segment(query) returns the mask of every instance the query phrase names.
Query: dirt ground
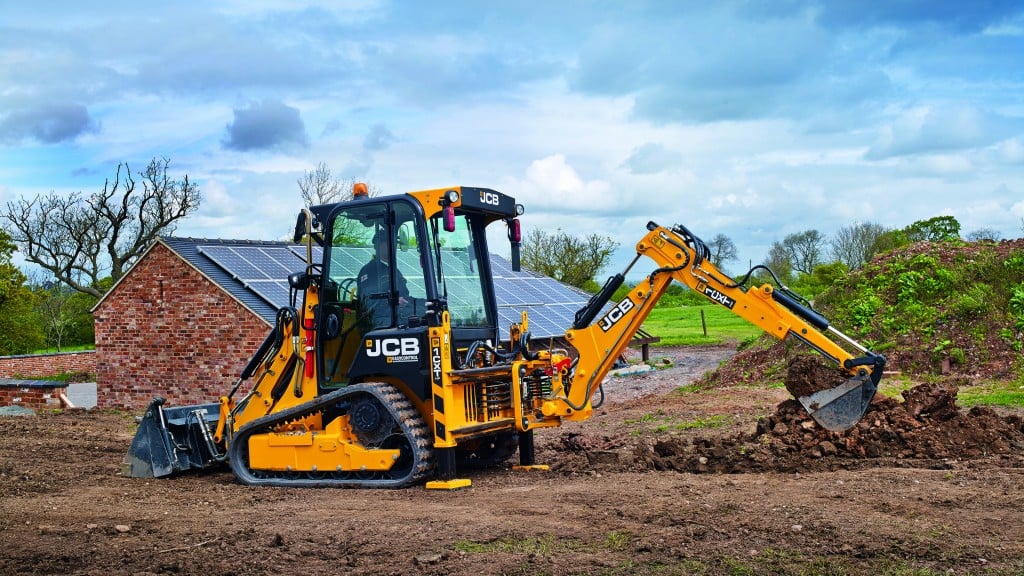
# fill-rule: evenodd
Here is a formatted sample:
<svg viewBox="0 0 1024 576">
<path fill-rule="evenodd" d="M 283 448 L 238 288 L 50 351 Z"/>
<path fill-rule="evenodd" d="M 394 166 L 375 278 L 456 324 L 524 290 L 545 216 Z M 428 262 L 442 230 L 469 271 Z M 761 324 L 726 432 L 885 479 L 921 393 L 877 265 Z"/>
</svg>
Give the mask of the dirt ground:
<svg viewBox="0 0 1024 576">
<path fill-rule="evenodd" d="M 654 358 L 670 358 L 673 367 L 611 380 L 606 387 L 607 400 L 590 421 L 538 433 L 538 460 L 551 464 L 549 472 L 515 472 L 505 468 L 472 473 L 473 487 L 457 491 L 248 488 L 237 483 L 227 469 L 155 481 L 120 477 L 121 461 L 134 433 L 133 415 L 104 411 L 0 417 L 0 574 L 450 574 L 461 575 L 504 574 L 1024 574 L 1024 427 L 1019 415 L 955 407 L 955 382 L 915 388 L 903 399 L 879 399 L 859 426 L 840 436 L 815 427 L 783 388 L 755 388 L 737 385 L 677 391 L 733 353 L 725 348 L 655 349 Z"/>
</svg>

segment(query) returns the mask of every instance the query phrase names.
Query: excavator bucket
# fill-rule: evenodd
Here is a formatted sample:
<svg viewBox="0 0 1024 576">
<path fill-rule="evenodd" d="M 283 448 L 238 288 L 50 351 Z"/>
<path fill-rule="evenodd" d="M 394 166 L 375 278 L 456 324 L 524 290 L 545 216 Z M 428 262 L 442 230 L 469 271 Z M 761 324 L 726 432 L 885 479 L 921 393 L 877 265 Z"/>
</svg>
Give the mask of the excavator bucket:
<svg viewBox="0 0 1024 576">
<path fill-rule="evenodd" d="M 859 422 L 866 412 L 877 390 L 877 384 L 868 373 L 848 379 L 838 386 L 798 397 L 798 401 L 819 425 L 833 432 L 842 432 L 851 428 Z"/>
<path fill-rule="evenodd" d="M 123 463 L 123 475 L 131 477 L 162 477 L 192 469 L 206 468 L 220 461 L 217 448 L 212 439 L 211 431 L 215 429 L 219 418 L 219 404 L 209 404 L 164 408 L 164 398 L 156 398 L 150 404 L 140 421 L 138 429 Z"/>
</svg>

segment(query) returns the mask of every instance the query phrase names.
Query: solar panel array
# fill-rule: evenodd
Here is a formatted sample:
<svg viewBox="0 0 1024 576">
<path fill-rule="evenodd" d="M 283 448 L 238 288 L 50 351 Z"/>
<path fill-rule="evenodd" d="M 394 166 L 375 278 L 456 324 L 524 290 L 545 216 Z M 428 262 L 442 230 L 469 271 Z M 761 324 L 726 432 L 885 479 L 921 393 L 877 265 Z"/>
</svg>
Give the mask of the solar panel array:
<svg viewBox="0 0 1024 576">
<path fill-rule="evenodd" d="M 551 278 L 530 271 L 512 272 L 511 262 L 499 256 L 492 255 L 492 271 L 500 321 L 498 325 L 504 329 L 511 323 L 521 321 L 521 311 L 528 311 L 529 329 L 532 338 L 561 337 L 572 325 L 576 312 L 589 301 L 591 294 L 559 282 Z"/>
<path fill-rule="evenodd" d="M 277 308 L 287 305 L 289 300 L 289 287 L 287 279 L 290 274 L 304 270 L 305 264 L 304 257 L 298 255 L 287 246 L 275 246 L 271 245 L 219 246 L 198 246 L 199 253 L 207 257 L 268 303 Z"/>
<path fill-rule="evenodd" d="M 527 271 L 513 272 L 510 261 L 493 253 L 491 258 L 501 335 L 506 336 L 509 324 L 521 321 L 521 311 L 526 310 L 529 315 L 531 337 L 536 338 L 560 337 L 571 326 L 576 311 L 590 299 L 589 294 L 542 275 Z M 199 245 L 196 250 L 274 308 L 288 305 L 289 291 L 287 275 L 305 270 L 306 247 L 280 244 L 247 244 L 243 245 Z M 355 277 L 362 266 L 371 257 L 372 248 L 349 248 L 345 257 L 340 250 L 334 253 L 337 259 L 332 266 L 343 271 L 340 275 Z M 445 277 L 450 287 L 456 282 L 479 282 L 470 269 L 461 272 L 452 269 L 453 274 Z M 400 260 L 409 259 L 403 270 L 420 269 L 416 251 L 397 253 Z M 482 307 L 482 303 L 470 302 L 450 302 L 450 306 Z M 322 248 L 314 247 L 313 260 L 318 262 L 322 261 Z M 410 284 L 421 285 L 421 281 L 409 276 Z"/>
</svg>

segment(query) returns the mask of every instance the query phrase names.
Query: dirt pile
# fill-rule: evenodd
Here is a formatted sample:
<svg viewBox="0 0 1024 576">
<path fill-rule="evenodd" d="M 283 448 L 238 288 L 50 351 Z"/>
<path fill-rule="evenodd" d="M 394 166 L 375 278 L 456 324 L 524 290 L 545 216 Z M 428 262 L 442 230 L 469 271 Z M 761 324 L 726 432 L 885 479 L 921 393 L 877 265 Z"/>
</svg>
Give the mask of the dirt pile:
<svg viewBox="0 0 1024 576">
<path fill-rule="evenodd" d="M 834 388 L 843 384 L 848 379 L 849 375 L 834 366 L 827 366 L 822 363 L 820 356 L 798 355 L 789 359 L 787 374 L 784 383 L 787 390 L 796 398 L 807 396 L 823 390 Z"/>
<path fill-rule="evenodd" d="M 952 383 L 922 385 L 902 393 L 906 401 L 901 403 L 891 398 L 877 397 L 859 425 L 844 433 L 830 432 L 818 426 L 795 399 L 782 402 L 773 414 L 759 421 L 755 433 L 721 438 L 668 439 L 637 445 L 634 450 L 635 464 L 641 468 L 690 472 L 744 473 L 749 472 L 789 472 L 852 469 L 882 465 L 909 465 L 933 468 L 953 467 L 959 461 L 999 457 L 1020 459 L 1024 444 L 1024 419 L 1015 415 L 1003 417 L 989 408 L 975 407 L 963 412 L 955 406 L 957 387 Z"/>
<path fill-rule="evenodd" d="M 595 470 L 672 471 L 698 473 L 807 472 L 894 466 L 938 469 L 1024 463 L 1024 419 L 1017 415 L 1001 416 L 990 408 L 976 407 L 961 411 L 956 405 L 957 386 L 951 382 L 920 385 L 902 393 L 903 401 L 877 395 L 863 419 L 852 429 L 841 433 L 831 432 L 819 426 L 796 400 L 789 399 L 778 404 L 772 414 L 759 420 L 753 432 L 720 435 L 696 434 L 638 438 L 621 435 L 585 435 L 564 431 L 558 440 L 546 446 L 554 469 L 568 474 Z"/>
</svg>

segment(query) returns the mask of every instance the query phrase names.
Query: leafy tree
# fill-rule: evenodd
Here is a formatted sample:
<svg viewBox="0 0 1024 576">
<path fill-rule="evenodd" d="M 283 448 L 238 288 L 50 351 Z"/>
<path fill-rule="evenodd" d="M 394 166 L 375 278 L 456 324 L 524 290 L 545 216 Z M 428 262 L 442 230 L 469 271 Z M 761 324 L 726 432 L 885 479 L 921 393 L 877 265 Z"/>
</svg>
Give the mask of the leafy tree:
<svg viewBox="0 0 1024 576">
<path fill-rule="evenodd" d="M 916 221 L 904 229 L 907 240 L 911 243 L 921 241 L 938 242 L 958 239 L 961 227 L 959 222 L 952 216 L 938 216 L 929 219 Z"/>
<path fill-rule="evenodd" d="M 965 237 L 965 239 L 972 242 L 985 241 L 996 241 L 1001 240 L 1002 236 L 1000 232 L 991 228 L 981 228 L 968 233 Z"/>
<path fill-rule="evenodd" d="M 910 243 L 903 228 L 894 230 L 888 230 L 880 235 L 875 241 L 872 250 L 872 254 L 879 254 L 893 250 L 906 245 Z"/>
<path fill-rule="evenodd" d="M 738 259 L 738 253 L 734 242 L 727 236 L 721 233 L 717 233 L 707 245 L 711 254 L 711 261 L 715 266 L 720 268 L 727 262 L 733 261 Z"/>
<path fill-rule="evenodd" d="M 178 221 L 197 211 L 201 198 L 200 189 L 186 176 L 178 181 L 168 175 L 170 160 L 154 158 L 140 175 L 138 182 L 127 163 L 119 164 L 113 180 L 107 180 L 102 190 L 86 197 L 78 193 L 65 196 L 52 192 L 47 195 L 7 203 L 6 212 L 0 215 L 5 222 L 3 227 L 28 261 L 36 264 L 48 271 L 57 279 L 78 291 L 99 297 L 103 294 L 100 285 L 102 277 L 109 275 L 115 283 L 160 234 L 173 232 Z"/>
<path fill-rule="evenodd" d="M 22 354 L 42 347 L 44 339 L 33 311 L 34 298 L 32 292 L 25 286 L 26 276 L 10 261 L 16 246 L 6 232 L 0 231 L 0 355 Z"/>
<path fill-rule="evenodd" d="M 888 230 L 880 224 L 869 222 L 857 223 L 850 226 L 844 227 L 837 231 L 830 242 L 831 254 L 833 259 L 844 264 L 851 270 L 857 269 L 871 260 L 878 248 L 878 239 Z"/>
<path fill-rule="evenodd" d="M 68 304 L 71 316 L 75 319 L 67 336 L 67 345 L 88 345 L 95 344 L 95 325 L 91 310 L 98 303 L 98 298 L 89 294 L 75 292 L 71 296 Z M 109 277 L 101 281 L 101 290 L 105 292 L 113 285 Z"/>
<path fill-rule="evenodd" d="M 787 282 L 792 278 L 793 269 L 791 256 L 781 241 L 776 241 L 770 246 L 768 254 L 762 264 L 773 272 L 780 281 Z M 770 279 L 759 276 L 764 282 Z"/>
<path fill-rule="evenodd" d="M 95 343 L 95 337 L 93 320 L 90 311 L 98 299 L 91 295 L 75 291 L 60 283 L 50 280 L 41 281 L 37 276 L 28 280 L 34 295 L 34 309 L 38 318 L 37 322 L 44 333 L 47 347 L 52 347 L 59 351 L 68 346 Z M 110 281 L 102 282 L 104 290 L 109 288 Z"/>
<path fill-rule="evenodd" d="M 560 229 L 551 234 L 539 229 L 534 229 L 526 236 L 521 249 L 521 258 L 523 266 L 567 284 L 582 288 L 586 286 L 588 281 L 593 282 L 595 276 L 607 263 L 619 244 L 610 237 L 593 234 L 579 238 L 571 236 Z"/>
<path fill-rule="evenodd" d="M 816 267 L 812 274 L 800 274 L 790 287 L 806 298 L 813 298 L 831 287 L 844 281 L 849 273 L 849 269 L 844 262 L 837 261 L 821 264 Z"/>
</svg>

